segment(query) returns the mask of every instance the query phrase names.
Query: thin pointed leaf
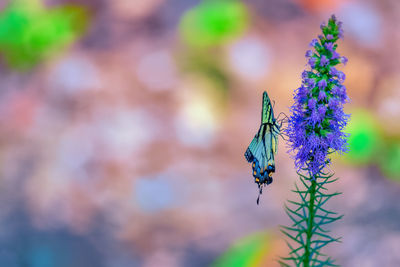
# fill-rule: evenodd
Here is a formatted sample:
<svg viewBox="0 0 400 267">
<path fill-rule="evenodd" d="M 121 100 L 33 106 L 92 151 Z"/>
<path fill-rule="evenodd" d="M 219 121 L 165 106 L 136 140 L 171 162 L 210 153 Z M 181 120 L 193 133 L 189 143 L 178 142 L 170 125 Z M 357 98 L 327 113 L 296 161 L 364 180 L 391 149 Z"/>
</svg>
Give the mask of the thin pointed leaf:
<svg viewBox="0 0 400 267">
<path fill-rule="evenodd" d="M 287 206 L 285 204 L 285 209 L 295 215 L 303 219 L 307 219 L 308 218 L 295 211 L 291 209 Z M 295 221 L 297 221 L 296 219 Z"/>
<path fill-rule="evenodd" d="M 280 230 L 281 232 L 294 241 L 298 243 L 303 246 L 305 245 L 304 242 L 302 242 L 294 237 L 292 235 L 285 231 L 281 229 Z"/>
<path fill-rule="evenodd" d="M 336 239 L 331 237 L 331 236 L 324 234 L 320 232 L 317 232 L 317 230 L 314 234 L 322 237 L 327 239 L 328 240 L 336 241 L 340 240 L 340 238 L 336 238 Z"/>
<path fill-rule="evenodd" d="M 287 244 L 291 251 L 289 254 L 294 254 L 298 257 L 300 257 L 300 255 L 296 252 L 299 251 L 301 249 L 305 249 L 303 248 L 305 247 L 301 246 L 296 249 L 294 249 L 292 245 L 287 241 L 285 239 L 286 244 Z"/>
<path fill-rule="evenodd" d="M 288 203 L 289 201 L 289 203 L 303 207 L 304 205 L 304 203 L 297 202 L 295 201 L 287 200 Z"/>
</svg>

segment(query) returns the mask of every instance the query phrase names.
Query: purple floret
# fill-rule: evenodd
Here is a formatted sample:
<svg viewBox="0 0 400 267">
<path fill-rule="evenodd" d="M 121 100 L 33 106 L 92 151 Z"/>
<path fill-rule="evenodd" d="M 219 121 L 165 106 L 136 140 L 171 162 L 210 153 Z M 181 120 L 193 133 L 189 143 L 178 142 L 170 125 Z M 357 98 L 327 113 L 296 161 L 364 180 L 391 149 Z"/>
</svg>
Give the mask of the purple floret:
<svg viewBox="0 0 400 267">
<path fill-rule="evenodd" d="M 309 45 L 312 47 L 313 47 L 317 46 L 315 45 L 318 44 L 318 40 L 317 39 L 313 39 L 310 43 Z"/>
<path fill-rule="evenodd" d="M 324 44 L 324 46 L 328 51 L 333 52 L 334 44 L 330 42 L 328 42 Z"/>
<path fill-rule="evenodd" d="M 329 62 L 328 58 L 324 55 L 323 55 L 320 60 L 320 66 L 323 66 L 321 67 L 327 66 Z"/>
<path fill-rule="evenodd" d="M 335 51 L 332 52 L 331 60 L 339 59 L 340 58 L 340 54 Z"/>
<path fill-rule="evenodd" d="M 319 93 L 318 98 L 319 101 L 325 100 L 327 96 L 326 95 L 325 91 L 323 90 L 322 89 Z"/>
<path fill-rule="evenodd" d="M 309 63 L 310 67 L 314 69 L 316 65 L 316 58 L 315 57 L 311 57 L 310 59 L 309 57 L 308 65 Z"/>
<path fill-rule="evenodd" d="M 308 86 L 307 87 L 312 89 L 313 88 L 315 87 L 316 83 L 314 78 L 307 78 L 306 80 L 305 78 L 304 84 Z"/>
<path fill-rule="evenodd" d="M 319 81 L 318 84 L 319 89 L 324 90 L 325 89 L 327 85 L 327 81 L 324 79 L 323 79 Z"/>
</svg>

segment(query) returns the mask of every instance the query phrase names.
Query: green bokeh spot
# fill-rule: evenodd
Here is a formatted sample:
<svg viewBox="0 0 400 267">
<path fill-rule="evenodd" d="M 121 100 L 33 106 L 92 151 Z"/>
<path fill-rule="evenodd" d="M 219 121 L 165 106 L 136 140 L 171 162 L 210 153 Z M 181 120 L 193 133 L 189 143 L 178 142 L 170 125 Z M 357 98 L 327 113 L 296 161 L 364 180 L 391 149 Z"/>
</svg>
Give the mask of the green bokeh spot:
<svg viewBox="0 0 400 267">
<path fill-rule="evenodd" d="M 263 257 L 268 251 L 271 241 L 271 237 L 268 233 L 264 232 L 259 232 L 261 233 L 256 233 L 239 240 L 233 245 L 216 260 L 212 265 L 214 267 L 254 267 L 259 265 Z"/>
<path fill-rule="evenodd" d="M 386 148 L 384 152 L 382 153 L 383 155 L 381 158 L 380 166 L 385 176 L 394 180 L 400 181 L 400 140 L 396 140 L 394 141 L 390 141 L 386 144 L 385 148 Z"/>
<path fill-rule="evenodd" d="M 87 16 L 85 11 L 79 6 L 64 6 L 57 8 L 48 9 L 42 5 L 40 1 L 19 0 L 13 2 L 0 12 L 0 54 L 9 66 L 18 69 L 28 69 L 39 63 L 53 54 L 62 51 L 64 47 L 77 39 L 83 32 L 86 27 L 87 21 Z"/>
<path fill-rule="evenodd" d="M 189 45 L 197 47 L 204 47 L 222 44 L 240 35 L 246 27 L 248 23 L 247 9 L 245 5 L 238 1 L 230 0 L 220 1 L 204 1 L 185 13 L 180 23 L 180 32 L 183 39 Z"/>
<path fill-rule="evenodd" d="M 348 139 L 349 145 L 349 151 L 345 157 L 349 162 L 357 164 L 366 164 L 376 159 L 376 152 L 380 149 L 382 142 L 381 132 L 379 124 L 372 114 L 365 110 L 359 110 L 352 112 L 350 121 L 345 131 L 350 134 Z"/>
</svg>

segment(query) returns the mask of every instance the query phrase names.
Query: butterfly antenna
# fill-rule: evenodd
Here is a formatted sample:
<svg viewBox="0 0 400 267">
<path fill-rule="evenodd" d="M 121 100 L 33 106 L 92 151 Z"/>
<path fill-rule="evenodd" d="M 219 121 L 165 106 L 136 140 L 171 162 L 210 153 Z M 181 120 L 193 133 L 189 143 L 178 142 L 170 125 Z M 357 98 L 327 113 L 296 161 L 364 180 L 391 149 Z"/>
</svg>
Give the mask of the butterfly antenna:
<svg viewBox="0 0 400 267">
<path fill-rule="evenodd" d="M 281 128 L 284 124 L 287 125 L 288 123 L 288 118 L 285 113 L 280 113 L 278 117 L 277 118 L 277 122 Z M 279 118 L 281 114 L 283 114 L 285 117 L 281 119 L 279 119 Z M 285 128 L 281 129 L 285 131 L 287 129 Z"/>
<path fill-rule="evenodd" d="M 284 112 L 280 112 L 277 117 L 277 121 L 286 122 L 288 121 L 288 117 Z M 281 119 L 280 118 L 281 115 L 285 116 Z"/>
</svg>

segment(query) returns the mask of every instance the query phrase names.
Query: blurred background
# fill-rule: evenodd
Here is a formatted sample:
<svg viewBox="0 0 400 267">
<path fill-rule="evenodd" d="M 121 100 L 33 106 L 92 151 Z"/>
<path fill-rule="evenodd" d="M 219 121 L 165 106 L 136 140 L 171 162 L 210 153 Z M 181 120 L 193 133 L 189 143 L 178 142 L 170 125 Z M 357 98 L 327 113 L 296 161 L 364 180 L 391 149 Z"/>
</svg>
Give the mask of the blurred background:
<svg viewBox="0 0 400 267">
<path fill-rule="evenodd" d="M 332 226 L 333 236 L 343 236 L 343 243 L 330 245 L 326 250 L 341 266 L 400 266 L 400 2 L 396 0 L 248 0 L 242 1 L 170 0 L 0 0 L 0 195 L 0 266 L 58 267 L 213 266 L 276 266 L 276 260 L 288 252 L 278 226 L 290 223 L 283 208 L 286 199 L 297 199 L 292 190 L 296 179 L 293 161 L 287 153 L 287 144 L 280 138 L 274 183 L 265 189 L 258 207 L 256 201 L 258 190 L 243 154 L 259 127 L 262 91 L 267 90 L 275 104 L 275 113 L 289 113 L 293 92 L 301 84 L 301 75 L 306 63 L 304 55 L 310 41 L 320 33 L 319 25 L 334 13 L 343 23 L 346 37 L 339 42 L 338 52 L 350 59 L 346 67 L 340 67 L 347 75 L 346 85 L 351 101 L 344 109 L 353 116 L 347 130 L 351 134 L 349 154 L 335 157 L 332 169 L 340 179 L 330 190 L 344 192 L 329 203 L 330 207 L 346 216 Z"/>
</svg>

